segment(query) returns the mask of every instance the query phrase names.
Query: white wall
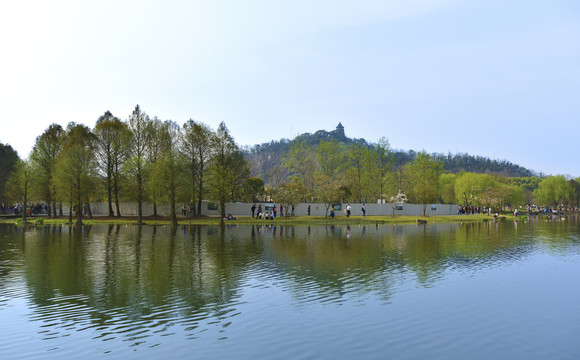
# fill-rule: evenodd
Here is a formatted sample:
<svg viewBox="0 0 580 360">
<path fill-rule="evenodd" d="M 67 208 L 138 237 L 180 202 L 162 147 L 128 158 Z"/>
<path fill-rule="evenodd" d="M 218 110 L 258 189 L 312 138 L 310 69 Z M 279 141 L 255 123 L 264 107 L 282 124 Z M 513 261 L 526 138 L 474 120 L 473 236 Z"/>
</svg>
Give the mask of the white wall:
<svg viewBox="0 0 580 360">
<path fill-rule="evenodd" d="M 295 206 L 295 215 L 302 216 L 306 216 L 309 204 L 311 208 L 311 216 L 324 216 L 326 209 L 325 205 L 320 203 L 302 203 Z M 436 204 L 434 205 L 427 205 L 426 215 L 457 215 L 457 205 L 443 204 Z M 226 203 L 226 214 L 230 213 L 235 216 L 251 216 L 251 209 L 252 203 Z M 379 215 L 392 215 L 392 206 L 388 203 L 383 204 L 366 204 L 366 215 L 374 216 Z M 399 210 L 395 211 L 395 215 L 423 216 L 423 205 L 417 204 L 402 204 L 403 210 Z M 137 204 L 130 202 L 120 203 L 121 216 L 137 216 Z M 104 216 L 108 215 L 108 203 L 100 202 L 91 204 L 93 215 L 100 216 Z M 202 215 L 213 216 L 219 216 L 219 210 L 209 210 L 208 206 L 210 202 L 202 202 Z M 351 204 L 351 216 L 362 216 L 362 204 Z M 167 205 L 158 205 L 158 215 L 163 216 L 168 216 L 171 208 Z M 153 214 L 153 204 L 143 203 L 143 216 L 149 216 Z M 342 204 L 342 210 L 335 212 L 335 216 L 346 216 L 345 210 L 347 203 Z M 263 209 L 272 203 L 256 203 L 256 207 L 261 204 Z M 182 204 L 179 204 L 177 211 L 178 216 L 181 215 L 181 208 Z M 63 206 L 64 213 L 68 215 L 68 206 Z M 112 209 L 116 209 L 114 205 Z"/>
</svg>

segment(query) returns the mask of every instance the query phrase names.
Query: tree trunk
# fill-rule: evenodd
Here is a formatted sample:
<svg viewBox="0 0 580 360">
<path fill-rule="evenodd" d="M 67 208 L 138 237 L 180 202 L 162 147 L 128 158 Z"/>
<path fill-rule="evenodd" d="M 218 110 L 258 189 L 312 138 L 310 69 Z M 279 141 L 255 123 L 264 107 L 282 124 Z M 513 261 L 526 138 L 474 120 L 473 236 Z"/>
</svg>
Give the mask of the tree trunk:
<svg viewBox="0 0 580 360">
<path fill-rule="evenodd" d="M 171 204 L 171 224 L 172 226 L 176 226 L 178 225 L 176 213 L 176 206 L 175 197 L 176 196 L 172 195 Z"/>
<path fill-rule="evenodd" d="M 143 224 L 142 213 L 142 183 L 140 173 L 137 177 L 138 189 L 138 193 L 137 197 L 138 203 L 138 219 L 137 223 L 138 225 L 142 225 Z"/>
<path fill-rule="evenodd" d="M 89 219 L 91 219 L 92 221 L 93 217 L 90 203 L 88 200 L 86 205 L 87 207 L 87 212 Z"/>
<path fill-rule="evenodd" d="M 111 182 L 111 178 L 108 174 L 107 182 L 107 186 L 108 202 L 108 216 L 110 217 L 114 216 L 112 204 L 112 195 L 113 191 Z"/>
</svg>

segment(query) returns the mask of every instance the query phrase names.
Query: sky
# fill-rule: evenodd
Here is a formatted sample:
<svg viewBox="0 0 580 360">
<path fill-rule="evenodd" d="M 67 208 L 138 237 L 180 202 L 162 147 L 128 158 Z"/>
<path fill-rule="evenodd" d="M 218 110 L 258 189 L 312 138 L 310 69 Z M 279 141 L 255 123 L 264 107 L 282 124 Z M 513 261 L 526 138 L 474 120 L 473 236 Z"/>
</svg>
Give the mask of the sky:
<svg viewBox="0 0 580 360">
<path fill-rule="evenodd" d="M 149 115 L 181 124 L 192 118 L 214 128 L 224 121 L 238 145 L 253 145 L 321 130 L 331 131 L 341 122 L 348 137 L 375 142 L 385 136 L 393 149 L 448 153 L 464 153 L 508 161 L 545 174 L 580 176 L 580 2 L 576 0 L 460 0 L 294 0 L 130 1 L 23 0 L 0 2 L 0 143 L 9 144 L 24 158 L 28 156 L 37 137 L 52 124 L 83 123 L 93 128 L 98 118 L 108 110 L 122 120 L 127 119 L 137 104 Z"/>
</svg>

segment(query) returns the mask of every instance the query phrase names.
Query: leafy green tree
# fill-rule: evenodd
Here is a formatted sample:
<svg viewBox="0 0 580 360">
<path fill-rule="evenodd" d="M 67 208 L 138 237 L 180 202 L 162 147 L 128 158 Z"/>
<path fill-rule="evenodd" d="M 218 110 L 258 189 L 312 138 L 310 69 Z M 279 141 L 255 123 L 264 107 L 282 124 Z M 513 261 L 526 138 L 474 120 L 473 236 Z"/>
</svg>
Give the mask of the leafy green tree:
<svg viewBox="0 0 580 360">
<path fill-rule="evenodd" d="M 113 203 L 113 198 L 116 206 L 116 213 L 119 218 L 120 216 L 119 194 L 121 178 L 121 169 L 129 151 L 127 144 L 130 137 L 130 133 L 126 124 L 113 115 L 108 111 L 97 120 L 94 130 L 96 138 L 96 151 L 100 172 L 105 184 L 107 196 L 108 208 L 108 216 L 114 216 Z"/>
<path fill-rule="evenodd" d="M 57 158 L 56 165 L 56 178 L 61 189 L 59 193 L 67 195 L 71 210 L 69 214 L 69 222 L 72 223 L 72 210 L 75 209 L 76 213 L 76 225 L 82 225 L 82 221 L 83 205 L 86 204 L 88 208 L 91 204 L 87 201 L 95 190 L 95 181 L 97 170 L 97 164 L 95 154 L 95 139 L 94 135 L 89 128 L 81 124 L 69 123 L 64 138 L 63 146 Z"/>
<path fill-rule="evenodd" d="M 172 227 L 178 225 L 176 212 L 177 200 L 184 183 L 185 167 L 185 163 L 180 153 L 181 139 L 180 127 L 177 123 L 170 121 L 164 121 L 158 134 L 159 140 L 160 155 L 152 165 L 152 171 L 151 173 L 153 178 L 151 182 L 154 188 L 158 189 L 161 197 L 168 201 L 170 208 L 170 215 Z"/>
<path fill-rule="evenodd" d="M 149 131 L 148 130 L 149 116 L 139 108 L 137 104 L 134 110 L 128 120 L 128 126 L 131 133 L 130 142 L 130 156 L 127 160 L 126 165 L 127 172 L 128 172 L 132 181 L 128 184 L 134 191 L 136 195 L 138 211 L 138 225 L 143 224 L 143 213 L 142 208 L 145 195 L 145 188 L 148 170 L 147 155 Z"/>
<path fill-rule="evenodd" d="M 333 140 L 329 141 L 321 140 L 318 149 L 317 154 L 317 158 L 319 166 L 319 170 L 325 175 L 331 178 L 335 178 L 344 167 L 345 161 L 345 153 L 341 144 Z"/>
<path fill-rule="evenodd" d="M 456 174 L 447 173 L 441 175 L 439 179 L 440 196 L 442 200 L 442 202 L 447 204 L 451 204 L 455 203 L 456 199 L 455 190 L 455 183 L 457 178 Z"/>
<path fill-rule="evenodd" d="M 249 202 L 260 201 L 264 193 L 264 182 L 262 179 L 255 177 L 248 177 L 244 182 L 242 192 L 243 200 Z"/>
<path fill-rule="evenodd" d="M 5 213 L 8 206 L 8 200 L 6 196 L 5 186 L 11 173 L 19 160 L 19 157 L 16 151 L 9 145 L 5 145 L 0 142 L 0 200 L 1 212 Z"/>
<path fill-rule="evenodd" d="M 325 217 L 328 217 L 329 210 L 332 205 L 340 202 L 341 191 L 340 190 L 340 183 L 328 175 L 323 174 L 321 171 L 316 174 L 316 194 L 318 201 L 321 201 L 325 206 Z"/>
<path fill-rule="evenodd" d="M 363 183 L 367 169 L 366 165 L 368 164 L 369 151 L 367 147 L 361 143 L 354 143 L 347 146 L 347 152 L 348 166 L 354 180 L 352 183 L 355 196 L 353 200 L 360 202 L 363 202 Z"/>
<path fill-rule="evenodd" d="M 368 169 L 368 177 L 366 180 L 371 191 L 375 199 L 385 199 L 385 197 L 388 192 L 388 181 L 389 183 L 388 172 L 393 168 L 393 157 L 388 140 L 383 136 L 368 152 L 366 168 Z"/>
<path fill-rule="evenodd" d="M 414 201 L 423 205 L 423 216 L 426 215 L 427 204 L 433 203 L 438 200 L 438 186 L 437 186 L 441 172 L 442 164 L 435 160 L 428 154 L 424 150 L 423 152 L 418 153 L 414 161 L 410 164 L 409 173 L 411 174 L 412 184 L 412 192 Z"/>
<path fill-rule="evenodd" d="M 314 176 L 316 169 L 316 158 L 315 153 L 312 148 L 308 145 L 306 141 L 300 139 L 292 143 L 288 151 L 282 158 L 282 162 L 285 167 L 290 170 L 293 176 L 297 177 L 301 182 L 305 190 L 305 193 L 313 190 L 314 186 Z"/>
<path fill-rule="evenodd" d="M 464 173 L 459 174 L 455 182 L 455 190 L 456 200 L 458 204 L 463 204 L 466 206 L 472 205 L 477 206 L 490 206 L 496 196 L 493 192 L 489 191 L 498 187 L 498 184 L 492 176 L 488 174 Z"/>
<path fill-rule="evenodd" d="M 155 116 L 147 122 L 146 130 L 147 134 L 147 168 L 149 169 L 153 168 L 160 159 L 162 155 L 163 142 L 165 141 L 163 133 L 163 122 Z M 158 199 L 162 196 L 160 192 L 161 187 L 157 186 L 155 182 L 151 181 L 147 181 L 148 197 L 153 206 L 153 216 L 158 216 Z"/>
<path fill-rule="evenodd" d="M 55 166 L 56 160 L 62 148 L 64 129 L 59 124 L 51 124 L 48 129 L 43 132 L 43 134 L 37 137 L 30 158 L 30 163 L 35 179 L 33 187 L 39 198 L 51 205 L 52 212 L 52 216 L 57 217 L 56 201 L 57 195 L 57 187 L 55 183 Z"/>
<path fill-rule="evenodd" d="M 183 126 L 183 133 L 182 153 L 186 160 L 188 167 L 189 180 L 192 203 L 197 200 L 197 214 L 201 214 L 202 201 L 206 190 L 206 182 L 208 175 L 209 163 L 212 156 L 212 145 L 211 140 L 213 136 L 213 132 L 206 124 L 189 119 Z"/>
<path fill-rule="evenodd" d="M 16 203 L 20 203 L 23 205 L 22 218 L 22 223 L 27 224 L 27 212 L 30 200 L 31 200 L 31 192 L 33 180 L 32 168 L 30 161 L 18 159 L 14 168 L 10 175 L 8 183 L 6 187 L 8 191 L 10 200 Z"/>
<path fill-rule="evenodd" d="M 283 183 L 278 186 L 277 190 L 277 194 L 276 198 L 278 202 L 282 204 L 286 210 L 285 213 L 285 217 L 289 217 L 291 214 L 291 210 L 299 203 L 300 203 L 305 190 L 302 184 L 296 179 L 289 183 Z"/>
<path fill-rule="evenodd" d="M 533 192 L 538 201 L 543 205 L 548 205 L 557 207 L 563 204 L 565 200 L 574 198 L 574 190 L 571 184 L 567 181 L 563 175 L 558 175 L 554 176 L 549 176 L 545 178 L 540 182 L 538 188 Z"/>
<path fill-rule="evenodd" d="M 243 184 L 250 173 L 242 152 L 230 134 L 224 122 L 221 122 L 215 134 L 212 138 L 212 152 L 213 156 L 209 173 L 209 188 L 212 196 L 219 204 L 222 224 L 226 215 L 225 210 L 225 203 L 230 200 L 234 200 L 237 194 L 241 191 Z"/>
</svg>

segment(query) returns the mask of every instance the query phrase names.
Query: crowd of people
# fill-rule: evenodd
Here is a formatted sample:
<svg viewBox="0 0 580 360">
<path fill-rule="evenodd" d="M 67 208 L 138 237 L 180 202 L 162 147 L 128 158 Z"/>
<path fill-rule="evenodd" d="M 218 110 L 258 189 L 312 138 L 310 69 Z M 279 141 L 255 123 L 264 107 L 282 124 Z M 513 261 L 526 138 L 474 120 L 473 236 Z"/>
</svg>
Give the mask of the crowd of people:
<svg viewBox="0 0 580 360">
<path fill-rule="evenodd" d="M 8 206 L 1 206 L 5 214 L 10 214 L 19 215 L 23 214 L 23 211 L 27 211 L 27 216 L 31 216 L 43 214 L 50 214 L 51 207 L 49 204 L 45 203 L 28 204 L 26 207 L 21 203 L 17 204 L 8 204 Z"/>
</svg>

